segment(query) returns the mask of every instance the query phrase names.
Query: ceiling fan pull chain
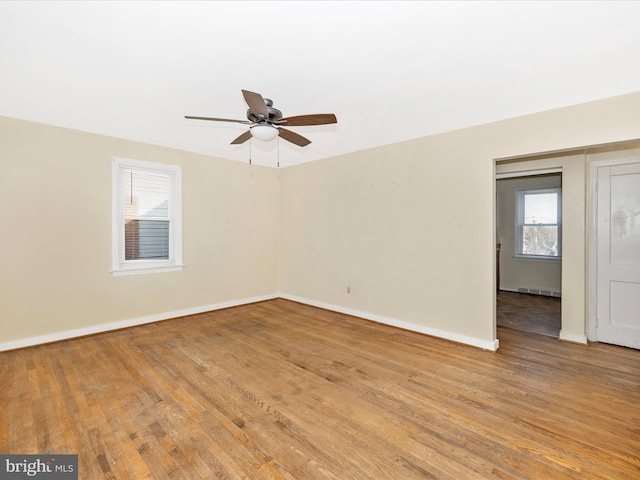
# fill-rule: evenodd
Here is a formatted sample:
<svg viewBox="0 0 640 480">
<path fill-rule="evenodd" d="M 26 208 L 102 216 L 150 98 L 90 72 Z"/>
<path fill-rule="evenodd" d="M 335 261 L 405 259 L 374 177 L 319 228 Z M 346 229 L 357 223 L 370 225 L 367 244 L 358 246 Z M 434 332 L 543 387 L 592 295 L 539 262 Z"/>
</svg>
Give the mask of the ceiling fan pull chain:
<svg viewBox="0 0 640 480">
<path fill-rule="evenodd" d="M 277 166 L 279 169 L 280 165 L 280 155 L 279 157 L 280 151 L 280 139 L 278 136 L 277 141 Z"/>
<path fill-rule="evenodd" d="M 253 164 L 252 163 L 252 141 L 250 138 L 249 149 L 249 165 Z"/>
</svg>

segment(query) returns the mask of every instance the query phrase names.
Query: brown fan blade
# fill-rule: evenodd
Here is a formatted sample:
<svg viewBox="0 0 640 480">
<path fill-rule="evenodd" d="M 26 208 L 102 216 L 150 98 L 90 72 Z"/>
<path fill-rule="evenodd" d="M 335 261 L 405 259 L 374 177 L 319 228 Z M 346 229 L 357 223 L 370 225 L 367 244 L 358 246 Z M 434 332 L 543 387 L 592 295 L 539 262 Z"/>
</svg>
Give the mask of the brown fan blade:
<svg viewBox="0 0 640 480">
<path fill-rule="evenodd" d="M 244 90 L 241 91 L 250 109 L 255 115 L 260 116 L 267 119 L 269 118 L 269 113 L 265 102 L 263 98 L 260 94 Z"/>
<path fill-rule="evenodd" d="M 333 124 L 337 123 L 337 117 L 333 114 L 313 114 L 309 115 L 303 115 L 283 118 L 280 120 L 284 125 L 291 126 L 307 126 L 318 125 Z"/>
<path fill-rule="evenodd" d="M 233 144 L 241 144 L 245 142 L 250 139 L 252 135 L 251 134 L 250 129 L 239 136 L 230 143 Z"/>
<path fill-rule="evenodd" d="M 286 140 L 299 146 L 303 147 L 311 143 L 311 141 L 304 137 L 292 131 L 283 128 L 279 128 L 279 136 Z"/>
<path fill-rule="evenodd" d="M 185 116 L 185 119 L 189 119 L 204 120 L 213 121 L 230 122 L 246 124 L 251 124 L 253 123 L 245 120 L 226 119 L 222 118 L 205 117 L 195 116 Z"/>
</svg>

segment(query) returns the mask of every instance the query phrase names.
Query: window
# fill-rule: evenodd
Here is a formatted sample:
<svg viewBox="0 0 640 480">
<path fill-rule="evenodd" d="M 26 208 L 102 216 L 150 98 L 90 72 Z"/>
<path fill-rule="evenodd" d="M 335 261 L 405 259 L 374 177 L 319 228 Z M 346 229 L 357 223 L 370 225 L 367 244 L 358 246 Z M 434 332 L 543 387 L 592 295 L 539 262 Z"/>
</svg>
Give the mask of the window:
<svg viewBox="0 0 640 480">
<path fill-rule="evenodd" d="M 561 188 L 555 188 L 551 189 L 521 190 L 517 191 L 517 214 L 516 229 L 517 247 L 516 255 L 521 256 L 544 257 L 561 257 Z"/>
<path fill-rule="evenodd" d="M 181 168 L 177 166 L 113 158 L 113 275 L 121 275 L 178 270 L 182 269 L 181 228 Z"/>
</svg>

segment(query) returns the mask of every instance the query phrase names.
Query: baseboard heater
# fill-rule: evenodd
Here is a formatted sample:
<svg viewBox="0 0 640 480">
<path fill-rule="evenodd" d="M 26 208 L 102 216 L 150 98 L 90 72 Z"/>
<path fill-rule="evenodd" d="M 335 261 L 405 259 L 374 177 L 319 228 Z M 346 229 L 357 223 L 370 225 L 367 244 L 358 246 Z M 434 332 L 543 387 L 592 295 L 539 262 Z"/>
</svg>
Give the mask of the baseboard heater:
<svg viewBox="0 0 640 480">
<path fill-rule="evenodd" d="M 557 291 L 546 290 L 529 288 L 519 287 L 518 288 L 517 292 L 520 293 L 524 293 L 538 295 L 556 297 L 561 297 L 561 292 Z"/>
</svg>

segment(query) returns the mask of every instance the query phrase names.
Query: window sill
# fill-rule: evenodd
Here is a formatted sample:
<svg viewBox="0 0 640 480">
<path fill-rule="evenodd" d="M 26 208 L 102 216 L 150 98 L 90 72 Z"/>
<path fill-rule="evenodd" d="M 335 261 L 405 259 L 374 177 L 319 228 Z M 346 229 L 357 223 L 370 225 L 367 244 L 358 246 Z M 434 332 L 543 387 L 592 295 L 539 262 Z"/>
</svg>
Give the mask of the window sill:
<svg viewBox="0 0 640 480">
<path fill-rule="evenodd" d="M 155 273 L 159 273 L 177 271 L 181 271 L 185 265 L 183 264 L 176 265 L 175 263 L 171 265 L 147 266 L 128 267 L 111 270 L 112 276 L 121 276 L 134 275 Z"/>
<path fill-rule="evenodd" d="M 555 263 L 561 263 L 563 257 L 559 256 L 544 256 L 526 255 L 516 254 L 512 257 L 517 260 L 528 261 L 542 262 Z"/>
</svg>

